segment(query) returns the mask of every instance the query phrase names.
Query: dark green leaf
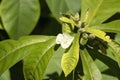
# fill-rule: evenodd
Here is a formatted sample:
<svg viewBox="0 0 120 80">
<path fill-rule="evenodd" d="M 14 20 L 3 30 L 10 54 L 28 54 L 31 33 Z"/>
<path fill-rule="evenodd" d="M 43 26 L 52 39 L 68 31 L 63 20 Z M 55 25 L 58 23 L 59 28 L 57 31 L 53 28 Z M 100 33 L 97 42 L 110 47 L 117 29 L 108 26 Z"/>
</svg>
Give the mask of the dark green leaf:
<svg viewBox="0 0 120 80">
<path fill-rule="evenodd" d="M 22 36 L 29 34 L 34 28 L 38 20 L 40 13 L 40 7 L 39 0 L 13 0 L 9 1 L 7 0 L 3 0 L 1 4 L 1 16 L 4 27 L 10 37 L 11 38 L 16 39 Z"/>
<path fill-rule="evenodd" d="M 24 60 L 24 71 L 25 79 L 28 80 L 42 80 L 44 74 L 49 62 L 52 57 L 54 53 L 54 51 L 55 39 L 51 39 L 47 41 L 40 44 L 38 48 L 37 46 L 37 49 L 32 52 L 30 52 L 32 53 L 28 55 Z"/>
</svg>

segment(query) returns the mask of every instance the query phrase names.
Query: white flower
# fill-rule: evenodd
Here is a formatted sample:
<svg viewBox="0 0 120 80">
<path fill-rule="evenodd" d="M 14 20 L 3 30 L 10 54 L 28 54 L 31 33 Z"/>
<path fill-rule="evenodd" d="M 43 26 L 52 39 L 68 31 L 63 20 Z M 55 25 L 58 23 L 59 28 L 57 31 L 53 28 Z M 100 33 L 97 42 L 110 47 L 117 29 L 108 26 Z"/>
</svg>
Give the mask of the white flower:
<svg viewBox="0 0 120 80">
<path fill-rule="evenodd" d="M 56 40 L 56 44 L 61 44 L 62 48 L 66 49 L 67 48 L 70 46 L 74 38 L 74 37 L 66 33 L 61 34 L 60 32 L 57 36 Z"/>
</svg>

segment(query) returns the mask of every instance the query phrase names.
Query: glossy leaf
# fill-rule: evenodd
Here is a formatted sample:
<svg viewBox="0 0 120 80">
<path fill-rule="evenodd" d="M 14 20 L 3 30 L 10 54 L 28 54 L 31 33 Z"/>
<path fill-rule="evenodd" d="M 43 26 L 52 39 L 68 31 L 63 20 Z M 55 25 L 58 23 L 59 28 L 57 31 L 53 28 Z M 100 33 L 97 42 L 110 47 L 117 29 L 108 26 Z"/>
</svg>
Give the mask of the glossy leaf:
<svg viewBox="0 0 120 80">
<path fill-rule="evenodd" d="M 117 62 L 118 62 L 119 68 L 120 66 L 120 44 L 116 43 L 118 42 L 113 41 L 109 43 L 108 42 L 109 47 L 113 53 L 115 57 Z"/>
<path fill-rule="evenodd" d="M 11 38 L 16 39 L 20 37 L 28 34 L 31 33 L 31 32 L 34 28 L 39 18 L 40 12 L 40 7 L 39 0 L 12 0 L 8 2 L 8 0 L 3 0 L 1 4 L 1 16 L 4 27 L 10 37 Z"/>
<path fill-rule="evenodd" d="M 62 69 L 65 74 L 66 77 L 68 75 L 72 72 L 73 68 L 74 70 L 78 62 L 79 58 L 79 35 L 77 35 L 79 34 L 75 35 L 75 37 L 73 41 L 73 43 L 68 51 L 63 54 L 61 63 Z"/>
<path fill-rule="evenodd" d="M 80 10 L 80 6 L 81 0 L 74 0 L 76 1 L 70 0 L 58 0 L 60 1 L 56 0 L 46 0 L 47 3 L 54 17 L 58 18 L 63 14 L 70 12 L 71 13 L 75 13 L 79 11 Z"/>
<path fill-rule="evenodd" d="M 41 43 L 37 49 L 38 50 L 36 50 L 26 57 L 24 61 L 24 71 L 25 79 L 28 80 L 42 80 L 44 73 L 48 65 L 48 64 L 54 53 L 54 51 L 55 39 L 51 39 L 45 42 Z"/>
<path fill-rule="evenodd" d="M 52 39 L 55 37 L 43 36 L 30 36 L 26 37 L 23 37 L 18 40 L 19 41 L 13 40 L 5 40 L 0 42 L 0 74 L 1 76 L 3 72 L 4 72 L 15 64 L 19 61 L 21 60 L 29 54 L 34 52 L 38 49 L 39 49 L 40 44 L 41 46 L 41 42 L 44 42 L 50 39 Z"/>
<path fill-rule="evenodd" d="M 84 19 L 86 15 L 85 15 L 88 10 L 88 14 L 87 23 L 88 25 L 92 25 L 99 24 L 103 22 L 113 15 L 120 10 L 120 6 L 119 3 L 120 5 L 120 0 L 91 0 L 93 1 L 87 0 L 82 0 L 82 2 L 81 11 L 82 9 L 81 13 L 82 11 L 81 16 L 82 17 L 81 20 L 84 21 Z"/>
<path fill-rule="evenodd" d="M 80 54 L 82 61 L 84 73 L 83 80 L 102 80 L 102 76 L 98 68 L 97 67 L 89 54 L 85 48 L 83 52 L 83 50 L 81 50 Z"/>
<path fill-rule="evenodd" d="M 0 77 L 0 80 L 11 80 L 10 73 L 10 71 L 9 70 L 5 71 Z"/>
<path fill-rule="evenodd" d="M 95 26 L 92 26 L 92 28 L 103 30 L 103 31 L 108 32 L 120 33 L 120 25 L 119 27 L 120 23 L 120 20 L 114 20 L 116 21 L 108 22 L 110 23 L 99 24 Z"/>
</svg>

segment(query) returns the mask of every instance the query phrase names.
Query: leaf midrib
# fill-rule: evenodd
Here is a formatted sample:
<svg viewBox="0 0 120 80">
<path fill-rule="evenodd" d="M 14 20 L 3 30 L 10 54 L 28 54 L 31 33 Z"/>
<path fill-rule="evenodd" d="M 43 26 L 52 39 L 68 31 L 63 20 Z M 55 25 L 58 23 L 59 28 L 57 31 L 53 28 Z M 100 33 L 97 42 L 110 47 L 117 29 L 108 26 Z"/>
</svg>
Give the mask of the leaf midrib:
<svg viewBox="0 0 120 80">
<path fill-rule="evenodd" d="M 13 51 L 12 49 L 9 53 L 8 51 L 8 54 L 1 58 L 0 61 L 0 62 L 6 57 L 12 53 L 13 53 L 18 50 L 25 47 L 36 44 L 47 41 L 48 40 L 38 41 L 38 40 L 35 42 L 31 42 L 30 44 L 26 43 L 26 45 L 24 44 L 19 47 L 16 47 Z M 19 46 L 19 45 L 18 44 L 18 46 Z"/>
<path fill-rule="evenodd" d="M 37 71 L 36 70 L 40 61 L 41 61 L 41 59 L 49 49 L 51 49 L 54 44 L 53 44 L 46 49 L 38 60 L 34 69 L 33 68 L 33 73 Z"/>
</svg>

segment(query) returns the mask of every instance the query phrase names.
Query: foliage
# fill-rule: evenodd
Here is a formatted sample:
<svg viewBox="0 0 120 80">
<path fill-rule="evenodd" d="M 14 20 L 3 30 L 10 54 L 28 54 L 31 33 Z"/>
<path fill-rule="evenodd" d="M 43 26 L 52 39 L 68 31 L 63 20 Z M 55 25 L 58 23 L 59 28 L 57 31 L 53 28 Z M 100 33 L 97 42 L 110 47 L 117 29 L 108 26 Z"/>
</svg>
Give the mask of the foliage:
<svg viewBox="0 0 120 80">
<path fill-rule="evenodd" d="M 14 78 L 11 78 L 10 75 L 14 75 L 16 74 L 11 72 L 20 69 L 11 70 L 15 65 L 21 61 L 23 65 L 20 65 L 21 68 L 23 68 L 23 72 L 21 74 L 25 80 L 40 80 L 44 79 L 44 80 L 48 79 L 57 80 L 67 80 L 65 79 L 72 80 L 119 80 L 120 78 L 120 38 L 120 12 L 119 14 L 120 6 L 120 0 L 92 0 L 92 2 L 89 0 L 31 0 L 12 0 L 10 1 L 6 0 L 2 0 L 0 6 L 0 41 L 0 80 L 14 80 Z M 17 76 L 15 80 L 21 80 Z"/>
</svg>

